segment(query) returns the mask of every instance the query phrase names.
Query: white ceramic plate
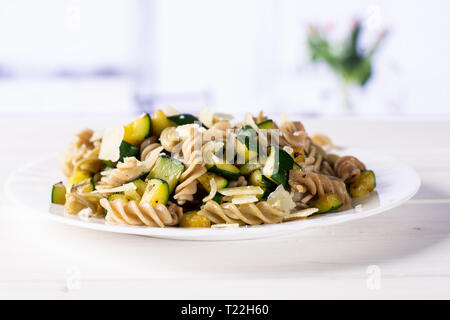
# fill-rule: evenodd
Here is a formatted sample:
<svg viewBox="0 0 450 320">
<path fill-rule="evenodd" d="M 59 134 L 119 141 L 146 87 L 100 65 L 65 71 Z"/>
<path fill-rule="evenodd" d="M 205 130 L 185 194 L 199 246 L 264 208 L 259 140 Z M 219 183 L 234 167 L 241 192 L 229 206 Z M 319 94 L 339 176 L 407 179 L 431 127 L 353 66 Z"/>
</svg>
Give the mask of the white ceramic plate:
<svg viewBox="0 0 450 320">
<path fill-rule="evenodd" d="M 298 232 L 307 228 L 322 227 L 367 217 L 386 211 L 400 205 L 410 199 L 418 191 L 420 184 L 420 179 L 417 173 L 409 166 L 395 159 L 381 155 L 375 155 L 355 150 L 348 150 L 344 153 L 358 156 L 367 166 L 375 172 L 377 183 L 376 191 L 367 197 L 358 200 L 363 205 L 359 210 L 353 209 L 336 213 L 314 215 L 308 219 L 271 225 L 265 225 L 224 229 L 213 229 L 157 228 L 108 224 L 103 219 L 87 219 L 76 216 L 64 214 L 62 206 L 50 204 L 51 185 L 61 180 L 60 166 L 57 156 L 34 162 L 12 173 L 9 177 L 5 187 L 10 198 L 18 204 L 26 207 L 35 214 L 41 214 L 57 221 L 71 225 L 98 230 L 139 235 L 162 238 L 186 240 L 237 240 L 269 237 Z"/>
</svg>

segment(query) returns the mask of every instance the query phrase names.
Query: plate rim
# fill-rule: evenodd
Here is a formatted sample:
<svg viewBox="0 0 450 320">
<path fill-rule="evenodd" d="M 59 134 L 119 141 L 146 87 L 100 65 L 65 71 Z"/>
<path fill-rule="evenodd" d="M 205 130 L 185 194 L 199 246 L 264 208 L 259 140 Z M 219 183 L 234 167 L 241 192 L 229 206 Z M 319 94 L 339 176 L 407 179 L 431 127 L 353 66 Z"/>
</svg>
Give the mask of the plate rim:
<svg viewBox="0 0 450 320">
<path fill-rule="evenodd" d="M 251 226 L 245 226 L 238 228 L 221 229 L 203 228 L 163 228 L 140 226 L 135 226 L 107 223 L 97 223 L 83 219 L 78 216 L 71 216 L 67 214 L 61 215 L 55 214 L 43 209 L 34 207 L 21 201 L 11 190 L 16 176 L 22 172 L 38 164 L 46 161 L 55 160 L 56 154 L 49 156 L 41 157 L 22 166 L 12 171 L 8 176 L 4 185 L 5 194 L 14 204 L 28 211 L 37 213 L 41 216 L 44 216 L 60 223 L 77 227 L 100 231 L 144 236 L 153 238 L 179 240 L 194 241 L 235 241 L 274 237 L 286 235 L 305 230 L 328 226 L 357 220 L 388 211 L 405 203 L 411 199 L 418 191 L 421 185 L 421 179 L 416 170 L 405 162 L 391 156 L 382 156 L 400 165 L 409 172 L 410 177 L 414 180 L 414 184 L 409 193 L 402 198 L 391 202 L 381 207 L 372 208 L 362 212 L 357 212 L 354 208 L 340 212 L 345 215 L 336 214 L 328 216 L 320 221 L 320 224 L 312 224 L 300 225 L 306 220 L 300 220 L 267 225 Z"/>
</svg>

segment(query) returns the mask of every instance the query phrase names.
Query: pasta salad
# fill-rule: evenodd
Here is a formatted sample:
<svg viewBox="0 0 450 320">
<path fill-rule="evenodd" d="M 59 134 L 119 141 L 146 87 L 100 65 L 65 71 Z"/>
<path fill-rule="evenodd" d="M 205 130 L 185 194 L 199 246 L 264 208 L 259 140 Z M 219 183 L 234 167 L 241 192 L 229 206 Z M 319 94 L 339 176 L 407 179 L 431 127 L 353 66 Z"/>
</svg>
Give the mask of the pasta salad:
<svg viewBox="0 0 450 320">
<path fill-rule="evenodd" d="M 158 110 L 151 115 L 144 114 L 129 124 L 96 131 L 85 129 L 78 133 L 67 151 L 62 156 L 62 171 L 66 179 L 53 185 L 51 192 L 51 203 L 63 205 L 67 214 L 103 218 L 110 223 L 154 227 L 216 228 L 279 223 L 306 218 L 314 214 L 330 213 L 351 208 L 353 198 L 366 196 L 376 188 L 375 174 L 354 156 L 340 156 L 332 152 L 336 148 L 326 136 L 320 135 L 309 136 L 301 122 L 291 120 L 284 114 L 278 123 L 260 113 L 256 117 L 247 112 L 243 121 L 233 121 L 233 116 L 213 112 L 205 107 L 198 117 L 171 109 L 165 112 Z"/>
</svg>

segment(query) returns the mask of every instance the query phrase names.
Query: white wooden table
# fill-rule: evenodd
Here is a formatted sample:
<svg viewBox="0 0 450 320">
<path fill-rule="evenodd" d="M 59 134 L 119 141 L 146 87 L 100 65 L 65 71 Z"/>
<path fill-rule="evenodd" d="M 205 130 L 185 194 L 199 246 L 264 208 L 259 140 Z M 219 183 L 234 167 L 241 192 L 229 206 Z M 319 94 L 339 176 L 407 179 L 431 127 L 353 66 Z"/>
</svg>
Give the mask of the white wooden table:
<svg viewBox="0 0 450 320">
<path fill-rule="evenodd" d="M 59 224 L 20 209 L 7 200 L 2 186 L 0 193 L 0 298 L 153 298 L 162 299 L 205 298 L 239 299 L 372 298 L 450 298 L 450 120 L 421 121 L 417 120 L 306 120 L 304 122 L 309 133 L 325 132 L 339 145 L 365 148 L 403 158 L 418 171 L 422 179 L 422 186 L 418 194 L 405 205 L 377 216 L 340 225 L 307 231 L 297 235 L 260 240 L 228 242 L 194 242 L 172 241 L 86 230 Z M 10 171 L 36 158 L 64 150 L 75 132 L 84 126 L 96 127 L 123 122 L 123 119 L 103 118 L 28 118 L 2 115 L 0 119 L 1 155 L 0 180 L 4 182 Z"/>
</svg>

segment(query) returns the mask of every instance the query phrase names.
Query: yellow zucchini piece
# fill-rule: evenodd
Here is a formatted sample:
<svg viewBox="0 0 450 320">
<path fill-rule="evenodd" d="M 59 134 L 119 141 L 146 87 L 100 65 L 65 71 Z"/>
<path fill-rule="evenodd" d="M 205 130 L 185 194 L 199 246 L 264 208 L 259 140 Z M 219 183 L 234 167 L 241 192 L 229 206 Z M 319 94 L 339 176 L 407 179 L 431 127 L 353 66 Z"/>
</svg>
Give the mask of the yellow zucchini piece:
<svg viewBox="0 0 450 320">
<path fill-rule="evenodd" d="M 203 216 L 198 215 L 196 211 L 192 211 L 184 214 L 181 219 L 180 224 L 179 226 L 185 228 L 210 228 L 211 224 L 210 220 Z"/>
<path fill-rule="evenodd" d="M 168 119 L 162 110 L 157 110 L 153 113 L 152 118 L 152 134 L 155 136 L 159 137 L 161 133 L 164 129 L 168 127 L 172 127 L 176 126 L 176 124 Z"/>
<path fill-rule="evenodd" d="M 74 170 L 68 180 L 69 187 L 70 186 L 71 186 L 82 181 L 86 179 L 91 178 L 91 173 L 86 171 L 80 170 L 82 169 L 76 169 L 78 170 Z"/>
<path fill-rule="evenodd" d="M 151 135 L 152 129 L 152 125 L 150 116 L 148 114 L 144 114 L 143 116 L 125 126 L 124 127 L 124 136 L 123 140 L 128 143 L 132 145 L 137 146 L 146 138 Z"/>
<path fill-rule="evenodd" d="M 376 180 L 374 172 L 370 170 L 366 171 L 361 172 L 360 176 L 357 178 L 350 184 L 349 189 L 350 195 L 354 198 L 362 197 L 368 194 L 374 190 L 376 186 Z"/>
<path fill-rule="evenodd" d="M 90 177 L 76 183 L 72 186 L 71 191 L 73 191 L 85 193 L 94 191 L 95 187 L 92 177 Z"/>
<path fill-rule="evenodd" d="M 225 188 L 228 186 L 228 180 L 214 173 L 207 172 L 198 178 L 198 180 L 207 192 L 211 192 L 211 187 L 210 183 L 211 179 L 214 179 L 218 190 Z"/>
<path fill-rule="evenodd" d="M 167 182 L 161 179 L 154 178 L 149 180 L 147 184 L 146 189 L 142 197 L 141 202 L 149 203 L 153 206 L 160 204 L 166 205 L 168 201 L 169 197 L 169 186 Z"/>
</svg>

